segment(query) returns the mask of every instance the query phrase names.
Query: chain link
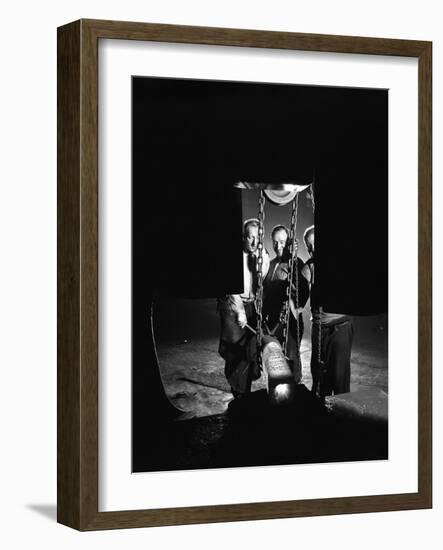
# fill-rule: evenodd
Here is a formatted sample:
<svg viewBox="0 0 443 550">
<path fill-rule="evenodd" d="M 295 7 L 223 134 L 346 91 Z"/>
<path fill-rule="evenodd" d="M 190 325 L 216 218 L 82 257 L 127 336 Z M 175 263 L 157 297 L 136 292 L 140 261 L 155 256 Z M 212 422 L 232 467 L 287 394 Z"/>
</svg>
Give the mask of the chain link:
<svg viewBox="0 0 443 550">
<path fill-rule="evenodd" d="M 256 337 L 257 343 L 257 364 L 261 370 L 262 364 L 262 331 L 263 287 L 263 265 L 264 243 L 265 198 L 264 191 L 260 189 L 259 200 L 259 211 L 258 218 L 259 222 L 258 235 L 258 245 L 257 268 L 257 287 L 255 304 L 257 319 L 257 333 Z"/>
<path fill-rule="evenodd" d="M 322 386 L 324 374 L 323 372 L 322 353 L 322 307 L 318 307 L 318 318 L 314 320 L 314 327 L 317 327 L 318 334 L 316 356 L 318 366 L 319 374 L 319 379 L 318 383 Z M 311 185 L 310 194 L 311 201 L 313 214 L 315 215 L 315 181 L 313 181 Z M 311 270 L 311 290 L 314 283 L 315 271 L 315 264 L 313 264 Z M 320 393 L 323 393 L 323 388 L 320 386 Z M 312 301 L 312 295 L 311 298 Z"/>
<path fill-rule="evenodd" d="M 317 359 L 319 366 L 321 363 L 321 347 L 322 343 L 321 339 L 322 333 L 321 335 L 322 325 L 321 319 L 322 313 L 322 307 L 319 307 L 318 326 L 318 340 Z M 311 185 L 311 191 L 310 195 L 311 195 L 312 208 L 314 215 L 315 213 L 315 182 L 313 181 Z M 314 272 L 315 268 L 315 266 L 313 270 Z M 314 282 L 312 279 L 312 283 Z"/>
<path fill-rule="evenodd" d="M 318 376 L 318 382 L 319 386 L 316 390 L 317 394 L 324 403 L 325 396 L 325 375 L 326 375 L 324 362 L 322 362 L 322 324 L 321 319 L 322 311 L 322 307 L 318 307 L 318 346 L 317 350 Z"/>
<path fill-rule="evenodd" d="M 283 329 L 283 350 L 285 355 L 288 355 L 289 328 L 290 310 L 290 303 L 293 280 L 295 271 L 295 297 L 296 319 L 296 336 L 298 360 L 300 360 L 299 355 L 299 320 L 298 316 L 299 298 L 298 264 L 298 253 L 296 239 L 296 233 L 298 209 L 298 194 L 296 194 L 292 204 L 292 209 L 289 239 L 289 250 L 288 273 L 286 292 L 286 299 L 284 308 Z"/>
<path fill-rule="evenodd" d="M 317 346 L 316 355 L 318 374 L 318 378 L 317 383 L 318 385 L 315 389 L 316 392 L 323 401 L 324 397 L 324 378 L 325 374 L 324 369 L 324 364 L 322 361 L 322 318 L 323 308 L 320 306 L 318 306 L 316 314 L 314 314 L 313 324 L 313 328 L 316 328 L 318 337 L 317 340 Z M 315 282 L 315 262 L 311 266 L 311 289 Z M 311 301 L 312 299 L 312 293 L 311 295 Z M 312 309 L 312 303 L 311 306 Z"/>
<path fill-rule="evenodd" d="M 312 210 L 315 215 L 315 203 L 314 186 L 314 180 L 312 184 L 311 183 L 310 195 L 312 206 Z"/>
</svg>

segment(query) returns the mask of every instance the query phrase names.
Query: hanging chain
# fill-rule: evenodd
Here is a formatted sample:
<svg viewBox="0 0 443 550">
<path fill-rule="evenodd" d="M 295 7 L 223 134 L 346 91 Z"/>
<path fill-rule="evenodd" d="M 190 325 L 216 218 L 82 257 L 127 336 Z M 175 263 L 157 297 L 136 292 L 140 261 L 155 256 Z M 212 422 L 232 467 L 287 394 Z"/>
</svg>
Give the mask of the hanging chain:
<svg viewBox="0 0 443 550">
<path fill-rule="evenodd" d="M 321 334 L 322 328 L 321 320 L 322 314 L 322 307 L 319 307 L 318 328 L 318 340 L 317 359 L 319 366 L 322 362 L 321 358 L 322 332 Z M 315 215 L 315 194 L 314 188 L 315 184 L 314 180 L 311 186 L 311 198 L 313 214 Z M 313 274 L 315 268 L 313 267 L 312 274 Z M 314 282 L 313 279 L 314 274 L 312 277 L 312 283 Z"/>
<path fill-rule="evenodd" d="M 318 335 L 317 360 L 318 378 L 317 382 L 318 386 L 316 389 L 316 393 L 323 403 L 324 402 L 325 394 L 325 387 L 326 381 L 325 379 L 326 375 L 325 364 L 322 360 L 322 324 L 321 320 L 322 312 L 322 307 L 318 307 L 318 321 L 317 325 Z"/>
<path fill-rule="evenodd" d="M 317 327 L 318 334 L 316 356 L 318 366 L 319 374 L 319 381 L 320 387 L 319 389 L 321 398 L 324 399 L 323 391 L 324 393 L 324 366 L 322 360 L 322 308 L 320 305 L 318 308 L 318 317 L 316 320 L 314 317 L 314 327 Z M 311 185 L 310 194 L 311 201 L 313 214 L 315 215 L 315 193 L 314 189 L 315 185 L 315 181 L 313 181 Z M 311 290 L 314 283 L 315 271 L 315 264 L 312 264 L 311 271 Z M 311 302 L 312 300 L 312 293 L 311 295 Z M 311 306 L 312 309 L 312 303 Z"/>
<path fill-rule="evenodd" d="M 317 327 L 317 343 L 316 356 L 318 372 L 318 379 L 317 381 L 318 387 L 315 388 L 315 391 L 320 398 L 324 401 L 325 370 L 325 365 L 322 359 L 322 317 L 323 309 L 320 305 L 316 310 L 317 310 L 313 317 L 313 328 Z M 311 263 L 311 289 L 315 282 L 315 263 Z M 311 301 L 312 299 L 312 292 L 311 294 Z M 311 306 L 312 309 L 312 303 Z"/>
<path fill-rule="evenodd" d="M 313 181 L 311 185 L 310 193 L 309 193 L 311 200 L 312 206 L 312 210 L 315 215 L 315 203 L 314 186 L 315 182 Z"/>
<path fill-rule="evenodd" d="M 261 370 L 262 364 L 262 319 L 263 297 L 263 265 L 264 243 L 265 198 L 264 191 L 260 189 L 259 202 L 259 211 L 258 218 L 259 222 L 258 235 L 258 245 L 257 268 L 257 287 L 255 305 L 257 317 L 257 333 L 256 337 L 257 343 L 257 364 Z"/>
<path fill-rule="evenodd" d="M 319 307 L 318 314 L 318 338 L 317 359 L 319 365 L 320 365 L 322 361 L 321 357 L 322 335 L 321 330 L 322 332 L 322 325 L 321 321 L 322 311 L 322 307 Z"/>
<path fill-rule="evenodd" d="M 292 286 L 294 274 L 294 265 L 295 267 L 295 297 L 296 319 L 296 326 L 297 354 L 299 354 L 299 328 L 298 309 L 299 305 L 298 272 L 298 255 L 296 239 L 296 234 L 298 207 L 298 194 L 296 194 L 292 204 L 292 209 L 289 239 L 289 250 L 288 273 L 286 292 L 286 297 L 284 309 L 283 328 L 283 334 L 284 354 L 288 356 L 289 325 L 290 311 L 290 303 Z"/>
</svg>

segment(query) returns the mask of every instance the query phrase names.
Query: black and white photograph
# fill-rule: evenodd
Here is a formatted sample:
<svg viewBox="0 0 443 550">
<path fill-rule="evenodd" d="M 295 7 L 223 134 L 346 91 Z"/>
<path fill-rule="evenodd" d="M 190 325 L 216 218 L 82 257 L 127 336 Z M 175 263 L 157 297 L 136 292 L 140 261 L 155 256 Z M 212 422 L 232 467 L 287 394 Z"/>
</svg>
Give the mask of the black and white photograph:
<svg viewBox="0 0 443 550">
<path fill-rule="evenodd" d="M 132 444 L 133 472 L 145 472 L 376 460 L 388 460 L 388 235 L 388 90 L 270 83 L 221 81 L 132 76 Z"/>
</svg>

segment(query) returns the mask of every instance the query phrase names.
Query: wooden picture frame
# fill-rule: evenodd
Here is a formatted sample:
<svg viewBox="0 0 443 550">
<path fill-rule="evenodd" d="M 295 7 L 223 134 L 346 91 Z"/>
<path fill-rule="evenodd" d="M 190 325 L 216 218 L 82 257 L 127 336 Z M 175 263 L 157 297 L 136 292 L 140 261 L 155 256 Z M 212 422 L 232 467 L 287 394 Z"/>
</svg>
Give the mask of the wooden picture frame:
<svg viewBox="0 0 443 550">
<path fill-rule="evenodd" d="M 248 520 L 428 508 L 432 507 L 432 375 L 431 371 L 432 263 L 431 177 L 432 163 L 432 42 L 322 35 L 93 20 L 80 20 L 58 28 L 58 522 L 80 530 L 92 530 Z M 132 40 L 323 52 L 412 57 L 418 59 L 419 115 L 418 125 L 419 293 L 418 420 L 418 491 L 413 493 L 287 501 L 106 512 L 98 512 L 98 216 L 98 39 Z"/>
</svg>

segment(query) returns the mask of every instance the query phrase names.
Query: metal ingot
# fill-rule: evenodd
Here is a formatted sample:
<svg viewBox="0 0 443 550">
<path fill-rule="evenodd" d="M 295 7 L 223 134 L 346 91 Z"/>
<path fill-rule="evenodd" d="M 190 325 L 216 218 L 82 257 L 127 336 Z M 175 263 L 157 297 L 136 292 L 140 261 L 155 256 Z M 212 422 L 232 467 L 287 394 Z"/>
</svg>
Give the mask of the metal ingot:
<svg viewBox="0 0 443 550">
<path fill-rule="evenodd" d="M 277 339 L 267 336 L 263 336 L 263 343 L 262 363 L 265 376 L 267 382 L 268 396 L 271 404 L 278 405 L 289 404 L 294 400 L 295 394 L 295 380 L 287 359 L 284 354 L 281 346 Z"/>
</svg>

